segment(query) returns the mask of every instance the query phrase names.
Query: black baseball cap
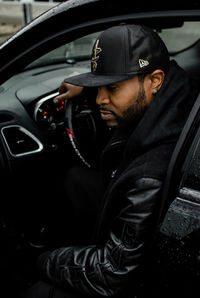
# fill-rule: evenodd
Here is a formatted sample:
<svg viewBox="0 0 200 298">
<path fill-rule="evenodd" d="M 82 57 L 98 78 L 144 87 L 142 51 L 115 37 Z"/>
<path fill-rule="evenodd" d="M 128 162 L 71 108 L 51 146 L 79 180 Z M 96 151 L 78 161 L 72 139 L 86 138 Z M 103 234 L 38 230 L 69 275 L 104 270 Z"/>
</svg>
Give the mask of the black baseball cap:
<svg viewBox="0 0 200 298">
<path fill-rule="evenodd" d="M 169 55 L 166 46 L 158 34 L 151 29 L 145 26 L 129 24 L 124 24 L 112 27 L 102 32 L 95 42 L 92 52 L 91 61 L 91 72 L 86 73 L 67 78 L 66 77 L 65 82 L 75 85 L 87 87 L 96 87 L 108 85 L 129 79 L 139 74 L 145 74 L 150 73 L 157 69 L 161 69 L 166 72 L 169 65 Z"/>
</svg>

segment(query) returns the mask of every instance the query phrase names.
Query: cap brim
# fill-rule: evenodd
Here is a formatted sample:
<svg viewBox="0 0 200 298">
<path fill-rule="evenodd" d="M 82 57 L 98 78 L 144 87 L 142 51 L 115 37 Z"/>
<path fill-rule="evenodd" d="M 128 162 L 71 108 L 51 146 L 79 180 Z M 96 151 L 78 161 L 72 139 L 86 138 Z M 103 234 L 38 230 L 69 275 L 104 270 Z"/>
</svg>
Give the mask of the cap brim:
<svg viewBox="0 0 200 298">
<path fill-rule="evenodd" d="M 86 73 L 70 77 L 66 78 L 64 81 L 67 83 L 74 85 L 86 87 L 97 87 L 104 86 L 119 82 L 130 79 L 131 78 L 135 76 L 136 74 L 108 75 L 103 75 L 95 73 L 87 72 L 89 73 Z"/>
</svg>

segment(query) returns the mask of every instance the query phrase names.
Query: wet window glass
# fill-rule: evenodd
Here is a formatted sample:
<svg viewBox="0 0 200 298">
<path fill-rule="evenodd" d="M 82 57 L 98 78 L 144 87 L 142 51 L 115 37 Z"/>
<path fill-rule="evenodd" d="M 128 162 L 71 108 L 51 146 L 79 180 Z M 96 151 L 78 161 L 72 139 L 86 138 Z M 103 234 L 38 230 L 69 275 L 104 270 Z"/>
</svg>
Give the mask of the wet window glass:
<svg viewBox="0 0 200 298">
<path fill-rule="evenodd" d="M 175 239 L 181 240 L 184 245 L 185 238 L 190 244 L 191 240 L 192 239 L 198 242 L 197 239 L 200 235 L 200 130 L 198 120 L 195 125 L 196 127 L 196 134 L 190 144 L 189 143 L 188 152 L 182 167 L 182 177 L 177 194 L 169 208 L 161 227 L 161 232 L 168 237 Z"/>
</svg>

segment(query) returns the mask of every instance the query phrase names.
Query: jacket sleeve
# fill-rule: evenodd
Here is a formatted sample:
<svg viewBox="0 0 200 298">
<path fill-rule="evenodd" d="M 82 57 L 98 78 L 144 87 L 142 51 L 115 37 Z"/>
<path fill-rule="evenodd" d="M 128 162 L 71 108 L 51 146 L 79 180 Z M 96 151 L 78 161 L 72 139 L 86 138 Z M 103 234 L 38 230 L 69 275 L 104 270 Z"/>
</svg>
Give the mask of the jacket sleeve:
<svg viewBox="0 0 200 298">
<path fill-rule="evenodd" d="M 46 254 L 39 263 L 40 270 L 45 278 L 56 284 L 66 287 L 70 285 L 80 292 L 89 295 L 112 296 L 118 293 L 122 290 L 130 276 L 139 268 L 143 260 L 145 246 L 153 232 L 154 210 L 159 197 L 162 183 L 156 179 L 150 178 L 143 178 L 136 180 L 131 190 L 123 196 L 126 201 L 126 206 L 114 220 L 106 243 L 100 247 L 94 245 L 81 247 L 72 247 L 60 248 Z"/>
</svg>

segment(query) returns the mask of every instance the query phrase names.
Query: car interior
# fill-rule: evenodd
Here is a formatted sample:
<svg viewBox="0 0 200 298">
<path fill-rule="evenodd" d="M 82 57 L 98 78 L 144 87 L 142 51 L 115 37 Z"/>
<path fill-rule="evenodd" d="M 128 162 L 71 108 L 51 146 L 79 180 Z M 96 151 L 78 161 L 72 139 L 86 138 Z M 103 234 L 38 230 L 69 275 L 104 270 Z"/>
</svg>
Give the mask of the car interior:
<svg viewBox="0 0 200 298">
<path fill-rule="evenodd" d="M 85 92 L 82 97 L 69 102 L 53 103 L 53 99 L 58 93 L 58 89 L 61 83 L 66 77 L 86 72 L 90 69 L 90 54 L 94 40 L 105 25 L 96 32 L 94 29 L 75 38 L 66 43 L 61 39 L 56 46 L 47 47 L 31 61 L 27 60 L 26 64 L 0 86 L 0 155 L 2 192 L 0 226 L 0 232 L 4 244 L 1 249 L 1 266 L 5 280 L 13 280 L 17 291 L 28 286 L 28 283 L 34 281 L 35 275 L 31 272 L 30 255 L 34 263 L 36 255 L 51 245 L 56 247 L 60 242 L 54 239 L 55 233 L 63 238 L 68 227 L 58 227 L 55 223 L 59 221 L 60 206 L 67 209 L 70 207 L 65 194 L 66 173 L 71 166 L 80 164 L 90 168 L 98 169 L 99 165 L 101 152 L 109 138 L 111 133 L 107 127 L 102 124 L 94 101 L 96 90 Z M 199 21 L 171 21 L 156 27 L 154 21 L 152 27 L 156 29 L 169 48 L 170 56 L 194 79 L 200 82 L 200 54 Z M 183 174 L 189 162 L 185 166 L 184 161 L 188 159 L 189 148 L 193 148 L 190 155 L 199 150 L 196 132 L 199 126 L 199 104 L 194 109 L 176 148 L 165 184 L 166 194 L 173 196 L 172 202 L 178 197 L 188 201 Z M 167 283 L 165 279 L 170 273 L 171 268 L 165 259 L 166 253 L 171 256 L 171 262 L 174 262 L 173 254 L 177 247 L 187 253 L 188 247 L 183 245 L 183 238 L 180 233 L 172 233 L 171 221 L 166 219 L 173 217 L 179 209 L 175 208 L 162 219 L 159 250 L 158 254 L 164 265 L 166 273 L 162 275 L 163 283 Z M 182 166 L 183 169 L 175 183 L 171 184 L 172 178 Z M 198 224 L 200 220 L 196 220 L 192 230 L 185 234 L 184 237 L 199 229 Z M 180 37 L 180 45 L 174 50 L 174 39 Z M 200 190 L 196 189 L 196 204 L 199 203 Z M 9 268 L 14 264 L 14 268 L 11 278 Z M 187 272 L 191 273 L 191 264 Z M 180 271 L 182 267 L 178 267 L 176 273 Z M 175 200 L 175 204 L 181 203 Z M 160 271 L 160 260 L 158 266 Z"/>
</svg>

